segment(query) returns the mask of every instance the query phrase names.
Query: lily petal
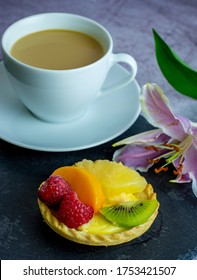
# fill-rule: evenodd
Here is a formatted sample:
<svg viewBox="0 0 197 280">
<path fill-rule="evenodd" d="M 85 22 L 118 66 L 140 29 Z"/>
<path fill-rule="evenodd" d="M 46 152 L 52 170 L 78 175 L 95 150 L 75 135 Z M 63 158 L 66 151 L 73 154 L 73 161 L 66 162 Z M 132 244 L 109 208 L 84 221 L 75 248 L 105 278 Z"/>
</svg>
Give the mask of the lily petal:
<svg viewBox="0 0 197 280">
<path fill-rule="evenodd" d="M 158 144 L 162 144 L 169 141 L 170 137 L 167 135 L 163 133 L 161 129 L 153 129 L 155 130 L 151 130 L 141 133 L 140 133 L 124 139 L 112 145 L 115 147 L 120 145 L 133 144 L 133 143 L 137 144 L 141 144 L 146 143 L 147 145 L 150 143 Z"/>
<path fill-rule="evenodd" d="M 191 179 L 189 173 L 183 174 L 179 174 L 181 173 L 178 174 L 176 179 L 170 180 L 170 182 L 175 183 L 186 183 L 191 182 Z"/>
<path fill-rule="evenodd" d="M 196 135 L 197 137 L 197 123 L 191 122 L 191 133 L 192 135 Z"/>
<path fill-rule="evenodd" d="M 197 150 L 195 146 L 193 145 L 191 145 L 187 151 L 186 151 L 183 164 L 183 171 L 182 169 L 183 174 L 189 173 L 189 172 L 193 174 L 193 177 L 197 178 L 197 166 L 196 162 L 197 158 Z"/>
<path fill-rule="evenodd" d="M 126 143 L 131 143 L 126 145 L 122 148 L 116 151 L 115 152 L 113 156 L 113 160 L 117 162 L 121 162 L 127 166 L 138 170 L 142 172 L 146 172 L 154 163 L 151 160 L 161 155 L 165 152 L 165 150 L 159 151 L 156 152 L 154 149 L 146 149 L 150 142 L 152 146 L 153 145 L 159 145 L 165 143 L 167 143 L 170 139 L 170 137 L 163 133 L 160 129 L 155 129 L 157 130 L 146 131 L 148 132 L 138 134 L 133 136 L 126 139 L 125 138 Z M 116 146 L 125 143 L 124 140 L 115 144 Z"/>
<path fill-rule="evenodd" d="M 138 170 L 142 172 L 145 172 L 155 163 L 147 161 L 148 158 L 151 159 L 155 158 L 155 154 L 156 152 L 152 150 L 147 150 L 145 149 L 145 145 L 141 145 L 129 144 L 131 145 L 127 145 L 120 149 L 119 149 L 115 152 L 113 156 L 113 160 L 117 162 L 121 162 L 125 165 L 133 169 L 134 169 Z"/>
<path fill-rule="evenodd" d="M 197 150 L 197 123 L 195 123 L 191 122 L 191 126 L 190 133 L 193 137 L 193 143 Z"/>
<path fill-rule="evenodd" d="M 197 180 L 195 176 L 191 173 L 190 172 L 190 176 L 192 180 L 192 189 L 195 196 L 197 197 Z"/>
<path fill-rule="evenodd" d="M 191 180 L 192 180 L 192 189 L 195 196 L 197 197 L 197 166 L 196 162 L 197 156 L 197 127 L 196 123 L 192 123 L 192 128 L 193 140 L 193 144 L 188 150 L 185 155 L 185 168 L 183 169 L 184 171 L 186 170 L 189 172 Z"/>
<path fill-rule="evenodd" d="M 175 139 L 180 141 L 185 138 L 186 135 L 191 128 L 191 124 L 189 120 L 185 118 L 177 116 L 172 112 L 168 99 L 158 85 L 151 83 L 152 84 L 147 84 L 142 87 L 141 92 L 141 102 L 142 110 L 146 118 L 152 125 L 162 129 L 164 133 L 170 136 Z"/>
<path fill-rule="evenodd" d="M 197 167 L 196 163 L 197 155 L 197 150 L 195 146 L 196 145 L 191 145 L 187 150 L 185 153 L 184 158 L 182 172 L 178 174 L 177 178 L 175 180 L 171 180 L 170 182 L 181 183 L 191 182 L 192 180 L 192 186 L 193 192 L 197 198 Z M 176 167 L 174 168 L 178 168 L 179 163 L 179 159 L 177 159 L 177 160 L 173 162 L 173 165 Z"/>
</svg>

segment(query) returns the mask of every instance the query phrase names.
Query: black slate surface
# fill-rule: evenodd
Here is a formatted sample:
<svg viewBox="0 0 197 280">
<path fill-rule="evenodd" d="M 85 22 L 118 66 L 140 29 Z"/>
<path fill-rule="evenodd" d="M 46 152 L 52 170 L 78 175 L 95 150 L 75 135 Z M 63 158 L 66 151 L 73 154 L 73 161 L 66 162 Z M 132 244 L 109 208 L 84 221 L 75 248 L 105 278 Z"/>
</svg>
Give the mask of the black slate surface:
<svg viewBox="0 0 197 280">
<path fill-rule="evenodd" d="M 1 212 L 0 213 L 0 259 L 123 259 L 191 259 L 196 257 L 197 242 L 196 238 L 197 226 L 197 201 L 192 192 L 190 184 L 173 184 L 168 182 L 172 174 L 160 173 L 155 175 L 152 169 L 147 173 L 142 173 L 150 183 L 152 183 L 157 194 L 161 204 L 158 217 L 152 227 L 144 235 L 133 241 L 121 245 L 110 247 L 95 247 L 77 244 L 67 240 L 59 236 L 54 232 L 44 223 L 39 211 L 37 203 L 37 189 L 40 183 L 48 177 L 53 170 L 62 165 L 70 165 L 84 158 L 94 160 L 99 159 L 111 159 L 115 149 L 111 145 L 115 141 L 152 127 L 140 116 L 134 125 L 126 132 L 115 140 L 91 149 L 80 151 L 60 153 L 40 152 L 22 148 L 0 141 L 0 176 L 1 180 L 0 189 L 1 196 L 0 201 Z"/>
</svg>

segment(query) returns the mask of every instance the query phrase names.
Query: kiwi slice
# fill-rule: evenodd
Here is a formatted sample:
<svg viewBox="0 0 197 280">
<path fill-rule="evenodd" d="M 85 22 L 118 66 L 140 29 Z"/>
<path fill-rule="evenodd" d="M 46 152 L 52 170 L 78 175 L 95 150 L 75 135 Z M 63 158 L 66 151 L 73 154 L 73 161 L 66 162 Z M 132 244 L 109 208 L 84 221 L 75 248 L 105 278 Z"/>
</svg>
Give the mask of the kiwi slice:
<svg viewBox="0 0 197 280">
<path fill-rule="evenodd" d="M 130 201 L 114 205 L 108 207 L 104 207 L 100 209 L 100 213 L 108 220 L 114 224 L 123 227 L 132 227 L 140 225 L 144 223 L 150 218 L 157 208 L 159 204 L 157 200 L 155 198 L 154 200 L 134 201 Z"/>
</svg>

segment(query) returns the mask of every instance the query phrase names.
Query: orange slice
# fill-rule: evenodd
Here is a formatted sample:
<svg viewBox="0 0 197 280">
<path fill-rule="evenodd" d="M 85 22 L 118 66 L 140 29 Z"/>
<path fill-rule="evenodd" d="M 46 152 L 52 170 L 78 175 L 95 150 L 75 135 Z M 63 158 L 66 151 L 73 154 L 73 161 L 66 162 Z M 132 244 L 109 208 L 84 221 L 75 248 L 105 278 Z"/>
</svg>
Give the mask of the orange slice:
<svg viewBox="0 0 197 280">
<path fill-rule="evenodd" d="M 56 169 L 53 173 L 53 175 L 58 175 L 62 177 L 69 183 L 71 187 L 77 194 L 79 199 L 87 205 L 91 206 L 94 210 L 94 212 L 98 212 L 98 210 L 102 207 L 104 199 L 104 197 L 101 185 L 99 181 L 95 175 L 83 168 L 78 167 L 74 166 L 66 166 Z"/>
</svg>

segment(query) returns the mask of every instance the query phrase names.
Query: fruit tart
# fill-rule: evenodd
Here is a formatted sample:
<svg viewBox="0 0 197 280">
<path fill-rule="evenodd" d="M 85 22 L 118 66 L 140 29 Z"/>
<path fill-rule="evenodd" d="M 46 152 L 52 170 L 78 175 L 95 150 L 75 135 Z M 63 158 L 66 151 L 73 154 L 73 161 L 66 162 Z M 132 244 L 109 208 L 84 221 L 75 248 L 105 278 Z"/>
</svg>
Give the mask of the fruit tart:
<svg viewBox="0 0 197 280">
<path fill-rule="evenodd" d="M 106 160 L 100 160 L 94 161 L 88 160 L 84 160 L 74 164 L 73 166 L 64 166 L 55 170 L 47 180 L 40 185 L 38 192 L 38 202 L 41 213 L 44 220 L 55 232 L 68 239 L 78 243 L 97 246 L 109 246 L 124 243 L 132 240 L 138 237 L 148 230 L 154 221 L 158 213 L 159 203 L 156 198 L 156 194 L 153 190 L 152 186 L 138 172 L 127 167 L 122 164 Z"/>
</svg>

